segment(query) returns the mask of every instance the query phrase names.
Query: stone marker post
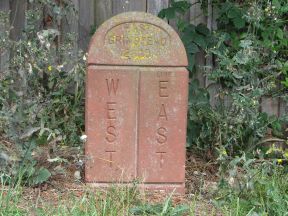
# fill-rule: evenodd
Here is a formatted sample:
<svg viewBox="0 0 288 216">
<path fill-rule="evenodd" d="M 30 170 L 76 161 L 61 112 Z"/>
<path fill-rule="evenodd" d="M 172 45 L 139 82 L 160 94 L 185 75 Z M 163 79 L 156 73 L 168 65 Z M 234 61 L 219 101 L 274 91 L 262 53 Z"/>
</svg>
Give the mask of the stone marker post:
<svg viewBox="0 0 288 216">
<path fill-rule="evenodd" d="M 88 160 L 85 167 L 85 178 L 87 183 L 92 183 L 97 186 L 106 186 L 112 183 L 126 184 L 138 179 L 143 187 L 149 189 L 172 191 L 176 188 L 178 192 L 183 193 L 185 186 L 185 157 L 188 86 L 187 56 L 183 44 L 175 31 L 164 21 L 152 15 L 140 12 L 128 12 L 114 17 L 105 22 L 97 31 L 92 39 L 89 50 L 86 90 L 86 126 L 87 142 L 85 148 L 85 153 Z"/>
</svg>

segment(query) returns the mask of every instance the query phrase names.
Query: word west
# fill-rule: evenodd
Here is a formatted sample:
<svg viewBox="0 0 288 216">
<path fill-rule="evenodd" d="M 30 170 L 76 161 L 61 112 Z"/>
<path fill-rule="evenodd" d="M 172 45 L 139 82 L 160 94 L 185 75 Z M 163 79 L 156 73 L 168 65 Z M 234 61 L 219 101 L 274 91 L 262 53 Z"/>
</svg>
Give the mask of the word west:
<svg viewBox="0 0 288 216">
<path fill-rule="evenodd" d="M 168 118 L 166 110 L 166 106 L 165 102 L 169 96 L 168 89 L 169 81 L 167 80 L 159 80 L 159 93 L 158 91 L 160 101 L 161 103 L 157 119 L 161 124 L 165 125 L 165 121 L 166 123 L 168 120 Z M 160 167 L 162 170 L 164 163 L 165 155 L 167 152 L 161 150 L 161 146 L 162 147 L 167 144 L 167 137 L 168 129 L 164 126 L 162 126 L 158 128 L 156 132 L 156 140 L 159 147 L 160 145 L 160 151 L 158 151 L 155 153 L 159 156 L 160 160 Z"/>
<path fill-rule="evenodd" d="M 117 139 L 117 129 L 116 125 L 117 121 L 117 102 L 111 100 L 111 98 L 116 96 L 119 84 L 119 79 L 106 79 L 107 88 L 108 94 L 110 100 L 106 103 L 106 109 L 107 113 L 106 120 L 107 118 L 106 136 L 105 138 L 110 148 L 111 145 L 112 147 L 112 151 L 109 147 L 109 150 L 105 150 L 108 155 L 109 159 L 109 165 L 112 169 L 113 163 L 113 155 L 117 152 L 113 148 L 116 143 Z"/>
</svg>

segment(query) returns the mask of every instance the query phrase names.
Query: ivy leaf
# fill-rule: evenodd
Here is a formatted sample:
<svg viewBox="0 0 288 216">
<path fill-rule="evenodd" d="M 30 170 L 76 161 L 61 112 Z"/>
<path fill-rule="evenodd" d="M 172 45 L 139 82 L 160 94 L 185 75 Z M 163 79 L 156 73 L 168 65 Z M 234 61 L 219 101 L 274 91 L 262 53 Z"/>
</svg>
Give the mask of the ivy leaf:
<svg viewBox="0 0 288 216">
<path fill-rule="evenodd" d="M 169 7 L 169 8 L 161 10 L 158 15 L 158 17 L 162 18 L 162 19 L 166 18 L 167 20 L 175 18 L 176 14 L 175 8 L 171 7 Z"/>
<path fill-rule="evenodd" d="M 180 32 L 182 32 L 188 27 L 189 23 L 185 21 L 181 20 L 177 20 L 177 27 Z"/>
<path fill-rule="evenodd" d="M 192 24 L 188 24 L 183 31 L 183 34 L 191 34 L 195 33 L 195 26 Z"/>
<path fill-rule="evenodd" d="M 174 0 L 171 4 L 171 7 L 174 7 L 177 11 L 178 12 L 182 14 L 183 14 L 191 7 L 191 3 L 190 3 L 186 1 L 181 1 L 175 2 Z"/>
<path fill-rule="evenodd" d="M 239 9 L 235 7 L 232 7 L 228 12 L 227 16 L 229 17 L 227 18 L 235 18 L 242 15 L 241 14 L 241 13 Z"/>
<path fill-rule="evenodd" d="M 237 29 L 240 29 L 244 27 L 245 27 L 245 20 L 241 17 L 236 17 L 232 20 L 234 25 Z"/>
<path fill-rule="evenodd" d="M 171 19 L 175 18 L 176 14 L 175 12 L 176 12 L 174 8 L 170 7 L 171 8 L 167 8 L 166 11 L 166 17 L 168 20 Z"/>
<path fill-rule="evenodd" d="M 166 9 L 162 9 L 158 14 L 158 17 L 162 19 L 164 19 L 166 14 Z"/>
<path fill-rule="evenodd" d="M 207 45 L 207 44 L 203 36 L 199 34 L 196 33 L 194 36 L 193 40 L 194 42 L 195 43 L 203 49 L 205 49 Z"/>
<path fill-rule="evenodd" d="M 203 24 L 202 23 L 200 24 L 196 27 L 196 31 L 201 34 L 207 36 L 210 34 L 210 30 Z"/>
<path fill-rule="evenodd" d="M 187 68 L 189 71 L 193 71 L 195 64 L 195 55 L 190 53 L 187 54 L 188 60 L 188 62 L 189 64 Z"/>
<path fill-rule="evenodd" d="M 225 2 L 224 4 L 223 2 L 220 8 L 219 14 L 223 14 L 228 12 L 232 6 L 233 5 L 229 2 Z"/>
<path fill-rule="evenodd" d="M 187 54 L 188 53 L 194 54 L 198 52 L 199 50 L 198 46 L 194 43 L 189 43 L 186 47 Z"/>
<path fill-rule="evenodd" d="M 200 84 L 199 85 L 199 80 L 198 79 L 194 79 L 190 82 L 189 89 L 189 95 L 193 95 L 192 94 L 196 89 L 198 89 Z"/>
<path fill-rule="evenodd" d="M 198 37 L 198 34 L 194 31 L 190 30 L 192 31 L 187 31 L 183 34 L 181 38 L 184 44 L 184 45 L 188 45 L 189 44 L 193 41 Z"/>
</svg>

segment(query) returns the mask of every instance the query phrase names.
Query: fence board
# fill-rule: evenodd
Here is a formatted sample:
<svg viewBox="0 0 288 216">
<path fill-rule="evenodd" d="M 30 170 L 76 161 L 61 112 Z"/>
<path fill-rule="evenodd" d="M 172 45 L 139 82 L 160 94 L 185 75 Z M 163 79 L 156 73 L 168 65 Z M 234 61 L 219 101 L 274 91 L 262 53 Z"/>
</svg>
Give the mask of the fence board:
<svg viewBox="0 0 288 216">
<path fill-rule="evenodd" d="M 198 0 L 191 0 L 190 2 L 192 5 L 190 11 L 190 23 L 197 25 L 201 23 L 206 24 L 206 19 L 202 11 L 201 6 L 201 2 L 200 4 Z M 205 64 L 205 56 L 203 52 L 197 54 L 195 59 L 197 64 L 196 71 L 194 78 L 198 79 L 201 87 L 206 87 L 206 83 L 205 85 L 206 80 L 204 75 L 204 71 L 203 67 Z"/>
<path fill-rule="evenodd" d="M 21 36 L 21 34 L 24 28 L 25 24 L 25 14 L 27 6 L 27 1 L 19 0 L 11 0 L 10 3 L 10 11 L 11 9 L 10 16 L 10 22 L 13 27 L 10 32 L 10 36 L 12 40 L 19 40 Z"/>
<path fill-rule="evenodd" d="M 156 16 L 158 15 L 158 14 L 163 8 L 167 8 L 169 4 L 169 0 L 147 0 L 147 12 L 152 14 Z"/>
<path fill-rule="evenodd" d="M 6 50 L 0 48 L 0 73 L 4 72 L 8 67 L 9 56 L 9 52 Z M 1 0 L 0 3 L 0 11 L 3 11 L 8 13 L 10 8 L 9 7 L 9 0 Z M 0 23 L 0 35 L 1 33 L 1 32 L 5 32 L 7 30 L 5 25 L 4 23 Z"/>
<path fill-rule="evenodd" d="M 0 3 L 0 11 L 9 11 L 9 0 L 1 0 Z"/>
<path fill-rule="evenodd" d="M 262 112 L 266 112 L 269 115 L 274 115 L 278 116 L 279 114 L 279 100 L 278 98 L 266 97 L 262 97 L 261 102 L 261 110 Z"/>
<path fill-rule="evenodd" d="M 146 0 L 112 0 L 112 14 L 115 15 L 116 15 L 123 12 L 134 11 L 141 11 L 146 12 L 146 8 L 147 4 L 146 5 Z"/>
<path fill-rule="evenodd" d="M 191 23 L 194 23 L 192 24 L 197 25 L 201 23 L 206 23 L 206 18 L 201 8 L 201 4 L 199 0 L 192 0 L 190 1 L 192 5 L 192 6 L 190 10 L 190 19 Z"/>
<path fill-rule="evenodd" d="M 94 19 L 96 20 L 94 20 L 96 27 L 98 27 L 105 21 L 109 19 L 112 15 L 112 1 L 110 0 L 96 0 L 95 2 Z"/>
<path fill-rule="evenodd" d="M 214 107 L 218 104 L 219 100 L 219 97 L 217 96 L 220 90 L 220 85 L 208 79 L 208 76 L 206 76 L 205 79 L 205 86 L 211 96 L 210 99 L 210 104 Z M 215 22 L 215 15 L 213 12 L 212 0 L 208 0 L 208 4 L 207 13 L 208 11 L 207 18 L 207 28 L 211 31 L 215 30 L 217 27 L 216 23 Z M 207 57 L 206 55 L 206 74 L 211 73 L 214 67 L 213 61 L 213 57 L 212 55 L 208 55 Z"/>
<path fill-rule="evenodd" d="M 71 4 L 72 3 L 75 10 L 71 10 L 67 15 L 62 17 L 61 24 L 61 31 L 62 37 L 65 36 L 65 33 L 72 33 L 74 36 L 75 34 L 75 41 L 73 45 L 73 55 L 76 55 L 78 51 L 79 47 L 78 45 L 79 43 L 79 4 L 79 0 L 71 0 Z M 65 38 L 62 38 L 62 40 L 64 39 L 65 41 Z"/>
<path fill-rule="evenodd" d="M 288 114 L 288 102 L 281 98 L 280 100 L 279 109 L 279 117 L 287 116 Z"/>
<path fill-rule="evenodd" d="M 93 15 L 94 2 L 90 0 L 91 1 L 85 0 L 79 0 L 79 47 L 84 50 L 88 50 L 87 49 L 91 36 L 91 30 L 94 24 L 94 13 Z"/>
</svg>

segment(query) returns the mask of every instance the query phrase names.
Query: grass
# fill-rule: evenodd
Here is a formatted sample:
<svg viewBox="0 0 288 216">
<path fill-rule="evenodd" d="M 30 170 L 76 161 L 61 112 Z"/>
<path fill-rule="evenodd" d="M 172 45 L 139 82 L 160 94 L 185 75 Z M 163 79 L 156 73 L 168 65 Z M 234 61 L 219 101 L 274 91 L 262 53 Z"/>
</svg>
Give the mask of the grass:
<svg viewBox="0 0 288 216">
<path fill-rule="evenodd" d="M 91 189 L 84 189 L 81 193 L 72 191 L 64 194 L 59 193 L 55 196 L 47 197 L 41 197 L 40 192 L 38 196 L 30 196 L 24 193 L 23 187 L 12 188 L 10 187 L 2 187 L 0 197 L 0 215 L 60 215 L 62 216 L 69 215 L 129 215 L 129 209 L 133 206 L 139 204 L 138 194 L 134 188 L 112 188 L 106 191 L 100 191 L 96 192 Z"/>
<path fill-rule="evenodd" d="M 32 189 L 19 186 L 12 188 L 8 186 L 2 186 L 0 190 L 0 215 L 10 216 L 25 215 L 53 215 L 70 216 L 93 215 L 98 216 L 147 215 L 171 216 L 192 215 L 216 215 L 216 209 L 211 210 L 211 205 L 208 209 L 203 203 L 203 201 L 199 201 L 199 197 L 197 196 L 189 202 L 188 200 L 181 203 L 175 203 L 173 194 L 168 195 L 157 201 L 151 201 L 147 195 L 137 190 L 137 187 L 112 187 L 106 190 L 98 190 L 89 188 L 85 188 L 81 191 L 71 191 L 67 193 L 58 192 L 56 195 L 47 198 L 43 192 L 42 196 L 39 189 L 33 189 L 40 192 L 35 196 Z M 47 191 L 46 195 L 51 195 L 51 191 Z"/>
<path fill-rule="evenodd" d="M 0 189 L 0 215 L 6 216 L 29 215 L 47 215 L 76 216 L 87 215 L 104 216 L 141 215 L 148 216 L 152 215 L 167 216 L 197 215 L 204 216 L 222 215 L 226 216 L 263 215 L 283 216 L 288 215 L 288 175 L 276 173 L 270 176 L 258 176 L 254 188 L 250 190 L 242 191 L 240 195 L 237 190 L 228 192 L 225 199 L 217 209 L 200 195 L 196 195 L 191 198 L 175 202 L 174 194 L 170 194 L 155 201 L 146 194 L 142 192 L 138 191 L 137 187 L 112 187 L 106 190 L 95 189 L 86 187 L 78 190 L 55 191 L 55 189 L 51 189 L 46 191 L 42 191 L 38 188 L 26 188 L 19 185 L 13 188 L 8 186 L 2 186 Z"/>
<path fill-rule="evenodd" d="M 283 216 L 288 215 L 288 173 L 285 167 L 280 169 L 276 169 L 271 172 L 259 172 L 253 179 L 253 184 L 246 188 L 233 188 L 228 186 L 220 191 L 214 198 L 214 206 L 200 194 L 187 198 L 179 197 L 172 193 L 164 196 L 157 193 L 151 196 L 137 189 L 137 185 L 130 187 L 120 187 L 112 186 L 105 190 L 98 189 L 82 186 L 75 188 L 69 188 L 65 186 L 55 187 L 54 186 L 47 189 L 22 187 L 21 184 L 17 184 L 13 187 L 5 186 L 0 187 L 0 215 L 6 216 L 13 215 L 47 215 L 76 216 L 86 215 L 105 216 L 140 215 L 149 216 L 153 215 L 162 216 L 177 216 L 188 215 L 192 216 L 196 215 L 205 216 L 221 215 L 226 216 L 254 216 L 258 215 L 265 216 Z M 212 197 L 212 191 L 208 197 Z M 216 198 L 221 196 L 221 199 Z"/>
<path fill-rule="evenodd" d="M 240 189 L 231 189 L 223 193 L 222 196 L 223 198 L 219 201 L 218 199 L 218 206 L 222 209 L 223 215 L 240 216 L 244 215 L 251 216 L 259 215 L 264 216 L 288 216 L 288 174 L 287 169 L 276 169 L 271 173 L 261 172 L 251 180 L 251 185 L 248 187 Z"/>
</svg>

